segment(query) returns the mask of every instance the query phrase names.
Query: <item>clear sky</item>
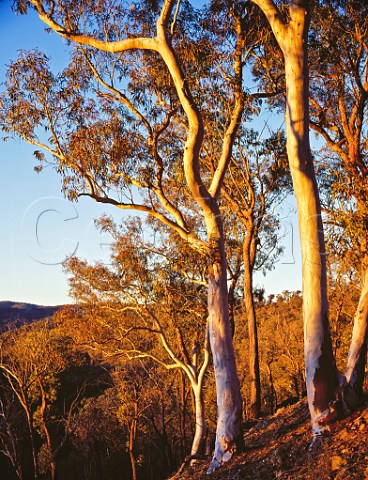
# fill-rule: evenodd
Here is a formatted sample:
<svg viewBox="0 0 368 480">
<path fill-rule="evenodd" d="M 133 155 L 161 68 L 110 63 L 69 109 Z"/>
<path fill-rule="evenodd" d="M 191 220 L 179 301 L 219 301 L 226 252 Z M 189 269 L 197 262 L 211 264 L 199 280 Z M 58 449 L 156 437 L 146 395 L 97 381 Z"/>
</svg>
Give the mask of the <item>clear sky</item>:
<svg viewBox="0 0 368 480">
<path fill-rule="evenodd" d="M 112 207 L 98 205 L 88 199 L 83 199 L 78 204 L 73 204 L 64 199 L 60 191 L 61 187 L 60 178 L 51 168 L 43 170 L 39 175 L 34 170 L 33 147 L 21 142 L 8 141 L 0 143 L 0 177 L 1 181 L 0 198 L 1 229 L 0 244 L 0 300 L 9 300 L 47 305 L 56 305 L 70 302 L 66 277 L 62 270 L 61 263 L 66 257 L 74 253 L 91 261 L 105 259 L 108 238 L 99 234 L 94 227 L 92 220 L 104 212 L 114 214 L 118 219 L 120 214 Z M 19 50 L 37 48 L 47 53 L 56 69 L 63 68 L 66 60 L 66 47 L 61 38 L 54 34 L 46 33 L 42 24 L 33 13 L 23 16 L 16 16 L 11 10 L 11 2 L 4 0 L 0 5 L 0 83 L 4 80 L 6 65 L 16 58 Z M 265 279 L 260 273 L 256 275 L 255 284 L 260 286 L 265 285 L 267 293 L 278 293 L 286 289 L 293 290 L 301 288 L 300 260 L 298 238 L 295 219 L 295 215 L 289 215 L 283 222 L 285 253 Z"/>
</svg>

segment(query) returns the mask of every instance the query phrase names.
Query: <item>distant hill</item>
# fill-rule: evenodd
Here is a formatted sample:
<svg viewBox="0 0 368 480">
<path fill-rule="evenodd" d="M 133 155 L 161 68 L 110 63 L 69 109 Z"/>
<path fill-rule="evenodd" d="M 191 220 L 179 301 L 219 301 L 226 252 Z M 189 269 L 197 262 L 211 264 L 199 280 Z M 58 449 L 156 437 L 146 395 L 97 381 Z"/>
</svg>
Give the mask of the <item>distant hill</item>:
<svg viewBox="0 0 368 480">
<path fill-rule="evenodd" d="M 62 306 L 43 306 L 27 303 L 23 303 L 8 301 L 0 301 L 0 329 L 4 327 L 7 324 L 12 323 L 18 326 L 21 325 L 31 323 L 36 320 L 45 319 L 43 318 L 51 317 L 54 313 L 62 308 Z"/>
</svg>

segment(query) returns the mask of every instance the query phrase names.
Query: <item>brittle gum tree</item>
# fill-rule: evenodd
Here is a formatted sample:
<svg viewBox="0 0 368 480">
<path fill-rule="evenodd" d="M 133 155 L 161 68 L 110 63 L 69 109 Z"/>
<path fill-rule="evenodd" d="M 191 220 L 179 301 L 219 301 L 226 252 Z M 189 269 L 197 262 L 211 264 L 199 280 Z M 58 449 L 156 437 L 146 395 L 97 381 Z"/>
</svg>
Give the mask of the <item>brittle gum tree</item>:
<svg viewBox="0 0 368 480">
<path fill-rule="evenodd" d="M 108 266 L 100 264 L 91 265 L 74 257 L 64 264 L 68 273 L 71 294 L 82 307 L 83 312 L 92 311 L 90 326 L 84 334 L 90 347 L 99 351 L 105 358 L 126 357 L 130 360 L 137 359 L 153 360 L 168 370 L 180 369 L 189 381 L 194 396 L 194 434 L 190 454 L 192 458 L 198 456 L 206 433 L 203 388 L 209 357 L 208 337 L 206 328 L 205 301 L 201 292 L 205 290 L 204 281 L 199 285 L 181 275 L 178 271 L 179 263 L 186 261 L 186 267 L 194 277 L 200 266 L 201 256 L 180 252 L 180 244 L 176 247 L 170 239 L 170 230 L 165 237 L 166 244 L 160 247 L 144 238 L 143 226 L 140 220 L 136 218 L 125 224 L 123 229 L 119 229 L 110 219 L 105 218 L 101 220 L 103 228 L 112 234 L 114 241 L 111 247 L 111 260 Z M 85 330 L 85 322 L 82 321 L 81 330 Z M 193 344 L 193 356 L 189 353 Z"/>
<path fill-rule="evenodd" d="M 192 248 L 205 254 L 208 260 L 208 297 L 209 337 L 213 359 L 217 390 L 218 418 L 215 450 L 211 470 L 229 459 L 241 438 L 241 399 L 229 321 L 226 263 L 223 226 L 218 200 L 224 176 L 230 161 L 234 141 L 244 109 L 243 81 L 246 2 L 226 3 L 225 15 L 230 22 L 225 37 L 201 36 L 202 22 L 188 2 L 171 0 L 134 2 L 130 5 L 106 0 L 74 2 L 22 0 L 16 2 L 17 11 L 24 14 L 32 7 L 49 30 L 64 38 L 69 46 L 76 46 L 70 66 L 60 75 L 52 75 L 46 57 L 38 52 L 24 53 L 9 69 L 6 85 L 7 90 L 0 100 L 1 129 L 38 147 L 36 155 L 43 163 L 47 160 L 42 150 L 49 153 L 57 171 L 62 175 L 64 191 L 73 199 L 85 194 L 98 202 L 114 205 L 121 209 L 132 209 L 147 213 L 171 228 Z M 223 98 L 229 99 L 220 115 L 224 120 L 216 156 L 216 168 L 212 175 L 201 176 L 200 163 L 202 150 L 206 141 L 206 123 L 202 114 L 212 89 L 223 88 Z M 191 203 L 197 211 L 196 222 L 186 219 L 186 208 Z"/>
<path fill-rule="evenodd" d="M 283 249 L 278 242 L 281 232 L 280 218 L 275 211 L 290 191 L 291 182 L 287 164 L 284 136 L 281 132 L 274 133 L 268 138 L 262 139 L 262 135 L 250 130 L 242 133 L 235 145 L 234 154 L 229 167 L 229 173 L 224 182 L 223 191 L 223 207 L 229 216 L 227 232 L 227 243 L 231 234 L 236 242 L 240 242 L 240 248 L 238 252 L 239 261 L 234 263 L 229 270 L 231 275 L 231 287 L 228 292 L 234 292 L 240 277 L 243 276 L 243 287 L 244 309 L 248 325 L 249 351 L 248 357 L 249 365 L 249 405 L 247 412 L 250 418 L 259 418 L 261 411 L 261 389 L 256 312 L 253 295 L 253 275 L 256 270 L 265 272 L 273 268 L 274 263 Z"/>
<path fill-rule="evenodd" d="M 328 320 L 327 282 L 324 238 L 319 195 L 311 152 L 309 137 L 309 80 L 307 51 L 308 45 L 308 33 L 310 17 L 310 2 L 306 0 L 291 1 L 285 10 L 281 10 L 276 2 L 269 0 L 253 0 L 262 10 L 266 16 L 283 54 L 285 65 L 287 152 L 298 210 L 298 217 L 302 259 L 304 333 L 307 393 L 312 422 L 312 428 L 315 435 L 321 434 L 324 428 L 322 423 L 330 413 L 330 403 L 334 398 L 339 384 L 336 366 L 333 355 Z"/>
<path fill-rule="evenodd" d="M 325 180 L 320 183 L 326 195 L 324 209 L 328 222 L 328 243 L 336 256 L 339 272 L 355 270 L 353 284 L 360 285 L 361 293 L 355 315 L 353 334 L 345 375 L 347 380 L 357 394 L 361 395 L 365 372 L 368 334 L 368 207 L 367 199 L 368 173 L 367 153 L 368 149 L 367 137 L 368 89 L 368 28 L 367 24 L 368 6 L 365 2 L 360 2 L 336 0 L 332 2 L 319 2 L 311 27 L 311 85 L 310 94 L 311 116 L 311 128 L 324 139 L 325 146 L 320 157 L 324 157 L 321 169 Z"/>
<path fill-rule="evenodd" d="M 326 255 L 320 200 L 311 152 L 309 137 L 309 126 L 310 122 L 309 105 L 308 37 L 311 12 L 311 2 L 307 0 L 292 0 L 285 5 L 272 0 L 253 0 L 262 10 L 267 18 L 282 52 L 284 60 L 286 95 L 286 111 L 287 151 L 297 204 L 302 258 L 304 335 L 307 392 L 314 436 L 320 436 L 325 429 L 324 425 L 336 414 L 337 399 L 341 400 L 341 404 L 345 412 L 349 411 L 356 401 L 352 390 L 354 379 L 350 372 L 360 368 L 360 379 L 365 362 L 366 322 L 367 316 L 366 299 L 366 286 L 363 290 L 358 309 L 360 319 L 356 318 L 346 377 L 338 374 L 332 349 L 328 318 Z M 351 109 L 350 128 L 347 124 L 347 104 L 351 104 L 351 97 L 344 106 L 344 97 L 342 83 L 330 92 L 325 82 L 317 95 L 312 96 L 312 104 L 315 111 L 320 114 L 320 119 L 331 113 L 318 108 L 321 98 L 326 98 L 331 94 L 336 97 L 342 120 L 352 137 L 361 133 L 361 118 L 364 108 L 363 100 L 366 95 L 362 82 L 358 80 L 357 92 L 361 95 L 357 104 Z M 354 154 L 348 159 L 343 143 L 350 140 L 342 138 L 344 132 L 334 123 L 338 122 L 339 113 L 327 126 L 313 119 L 313 127 L 326 138 L 331 148 L 344 156 L 347 164 L 356 162 L 355 167 L 361 168 L 362 161 Z M 356 81 L 359 68 L 356 63 L 363 65 L 365 56 L 363 45 L 361 50 L 351 54 L 349 59 Z M 328 132 L 332 126 L 332 131 L 337 129 L 341 142 L 334 143 Z M 328 59 L 324 58 L 330 72 L 334 70 L 334 58 Z M 349 12 L 354 16 L 354 8 Z M 318 51 L 323 56 L 323 48 Z M 331 79 L 327 76 L 329 84 Z"/>
</svg>

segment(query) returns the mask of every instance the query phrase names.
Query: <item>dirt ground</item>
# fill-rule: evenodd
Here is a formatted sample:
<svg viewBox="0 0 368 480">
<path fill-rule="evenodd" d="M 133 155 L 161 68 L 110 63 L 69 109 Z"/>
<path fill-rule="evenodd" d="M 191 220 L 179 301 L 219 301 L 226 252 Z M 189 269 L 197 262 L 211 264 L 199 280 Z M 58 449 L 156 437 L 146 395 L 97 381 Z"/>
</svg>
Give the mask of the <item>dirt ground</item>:
<svg viewBox="0 0 368 480">
<path fill-rule="evenodd" d="M 368 401 L 364 404 L 350 417 L 337 421 L 331 425 L 329 434 L 311 448 L 311 433 L 308 407 L 305 399 L 296 405 L 280 410 L 273 416 L 259 420 L 252 428 L 245 432 L 245 451 L 238 454 L 231 460 L 210 476 L 205 474 L 210 462 L 210 460 L 198 460 L 196 464 L 188 467 L 180 474 L 175 475 L 169 480 L 199 480 L 203 479 L 240 480 L 269 480 L 273 479 L 286 480 L 329 480 L 333 479 L 350 480 L 361 480 L 368 479 Z"/>
</svg>

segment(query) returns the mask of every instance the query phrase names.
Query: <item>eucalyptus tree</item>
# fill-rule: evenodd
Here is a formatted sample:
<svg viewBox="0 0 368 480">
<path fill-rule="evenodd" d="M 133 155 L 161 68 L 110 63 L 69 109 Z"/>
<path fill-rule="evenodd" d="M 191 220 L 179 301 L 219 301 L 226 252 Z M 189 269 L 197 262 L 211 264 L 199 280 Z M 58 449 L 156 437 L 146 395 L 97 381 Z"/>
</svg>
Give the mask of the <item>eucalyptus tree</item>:
<svg viewBox="0 0 368 480">
<path fill-rule="evenodd" d="M 368 336 L 368 214 L 367 191 L 368 173 L 367 148 L 368 131 L 366 126 L 368 109 L 368 28 L 366 20 L 368 13 L 368 7 L 365 2 L 343 1 L 336 0 L 332 2 L 318 2 L 315 8 L 315 13 L 311 28 L 311 85 L 310 94 L 311 116 L 311 127 L 325 141 L 325 147 L 320 155 L 321 167 L 321 187 L 325 194 L 323 207 L 327 217 L 328 233 L 328 245 L 334 258 L 330 262 L 335 264 L 335 274 L 346 276 L 346 272 L 355 272 L 351 282 L 360 285 L 361 295 L 356 311 L 352 342 L 345 374 L 347 380 L 358 394 L 361 394 L 364 377 Z"/>
<path fill-rule="evenodd" d="M 36 156 L 42 161 L 46 160 L 43 149 L 51 155 L 51 161 L 62 176 L 65 192 L 73 199 L 85 194 L 98 202 L 111 204 L 121 209 L 132 209 L 147 213 L 171 228 L 192 248 L 206 255 L 208 262 L 208 295 L 209 337 L 215 369 L 218 410 L 217 434 L 212 469 L 229 459 L 241 438 L 241 402 L 229 321 L 226 263 L 223 228 L 218 199 L 225 174 L 230 161 L 233 144 L 244 109 L 243 74 L 243 52 L 246 39 L 246 2 L 240 2 L 225 9 L 215 8 L 212 15 L 228 22 L 222 36 L 201 35 L 205 26 L 188 2 L 169 0 L 162 2 L 112 3 L 107 1 L 71 3 L 21 0 L 15 4 L 18 11 L 25 14 L 29 8 L 34 8 L 46 27 L 76 46 L 70 65 L 59 76 L 51 73 L 46 56 L 36 52 L 23 53 L 10 68 L 6 83 L 7 91 L 1 98 L 1 129 L 38 146 Z M 211 91 L 222 87 L 228 101 L 226 110 L 222 112 L 224 127 L 218 140 L 220 147 L 216 152 L 216 169 L 212 176 L 204 178 L 200 168 L 200 160 L 206 141 L 206 119 L 203 113 Z M 192 202 L 199 216 L 194 226 L 186 219 L 186 208 Z M 48 131 L 50 139 L 41 133 L 44 128 Z M 173 174 L 176 184 L 173 188 Z"/>
<path fill-rule="evenodd" d="M 235 144 L 234 152 L 224 184 L 222 198 L 222 205 L 226 213 L 226 241 L 236 253 L 232 240 L 240 244 L 238 262 L 230 262 L 229 269 L 231 281 L 230 292 L 234 291 L 241 275 L 243 280 L 244 311 L 248 325 L 249 349 L 249 383 L 250 387 L 248 415 L 252 418 L 259 418 L 261 407 L 261 388 L 257 325 L 254 301 L 253 275 L 256 270 L 265 272 L 273 267 L 282 251 L 279 241 L 281 233 L 281 219 L 277 210 L 291 190 L 291 184 L 285 148 L 285 139 L 282 131 L 272 133 L 268 138 L 263 138 L 264 134 L 242 128 L 241 133 Z"/>
<path fill-rule="evenodd" d="M 269 125 L 265 126 L 260 134 L 241 125 L 236 139 L 233 145 L 232 154 L 222 188 L 220 202 L 226 218 L 226 238 L 229 281 L 230 319 L 234 330 L 234 293 L 238 286 L 239 277 L 243 277 L 243 287 L 244 309 L 248 325 L 249 338 L 250 406 L 248 414 L 255 419 L 260 415 L 261 399 L 261 389 L 259 369 L 257 329 L 253 300 L 253 271 L 258 268 L 266 271 L 281 252 L 278 240 L 278 234 L 280 225 L 278 215 L 275 211 L 290 190 L 284 152 L 284 139 L 281 131 L 271 132 L 268 139 L 264 138 L 264 130 L 270 130 Z M 243 48 L 243 64 L 246 65 L 245 76 L 249 76 L 249 84 L 242 88 L 245 102 L 244 119 L 250 121 L 261 113 L 262 99 L 273 99 L 281 92 L 280 83 L 275 77 L 273 65 L 264 58 L 271 56 L 275 48 L 275 42 L 270 35 L 263 17 L 255 6 L 248 2 L 247 7 L 247 38 Z M 207 108 L 205 112 L 207 141 L 203 149 L 201 160 L 203 166 L 210 177 L 216 174 L 217 165 L 216 159 L 221 148 L 219 141 L 228 122 L 224 113 L 228 108 L 224 89 L 207 89 L 204 104 Z M 231 34 L 227 12 L 233 8 L 230 2 L 212 1 L 204 21 L 210 26 L 211 32 L 215 32 L 219 38 L 223 38 L 226 46 Z M 258 91 L 254 86 L 252 74 L 261 70 L 265 80 Z M 223 62 L 221 69 L 226 79 L 231 79 L 232 74 Z"/>
<path fill-rule="evenodd" d="M 120 230 L 110 219 L 106 218 L 99 223 L 113 235 L 114 241 L 111 247 L 111 261 L 109 265 L 91 264 L 73 257 L 64 265 L 70 277 L 71 294 L 85 311 L 92 308 L 94 320 L 90 326 L 90 335 L 85 342 L 90 348 L 98 350 L 104 358 L 124 357 L 129 360 L 140 359 L 151 359 L 168 370 L 181 369 L 189 380 L 193 392 L 195 409 L 194 436 L 190 454 L 193 458 L 198 456 L 206 431 L 206 427 L 203 394 L 203 385 L 209 359 L 208 332 L 206 325 L 206 310 L 203 294 L 206 283 L 201 279 L 202 267 L 192 253 L 189 258 L 185 248 L 180 256 L 179 244 L 175 250 L 169 239 L 170 232 L 165 236 L 166 244 L 161 248 L 145 239 L 141 221 L 136 218 Z M 178 270 L 179 266 L 185 264 L 184 276 Z"/>
<path fill-rule="evenodd" d="M 0 371 L 6 381 L 5 386 L 12 393 L 24 415 L 28 433 L 26 448 L 30 450 L 30 456 L 32 460 L 32 467 L 26 464 L 23 457 L 19 465 L 13 467 L 18 470 L 29 471 L 33 478 L 40 478 L 44 472 L 50 472 L 50 479 L 55 480 L 62 450 L 70 436 L 75 424 L 83 390 L 82 381 L 75 392 L 75 385 L 65 390 L 62 380 L 63 375 L 67 376 L 67 368 L 82 366 L 86 359 L 70 348 L 70 339 L 59 337 L 57 330 L 52 330 L 47 324 L 36 324 L 7 332 L 2 334 L 0 350 Z M 26 434 L 19 437 L 27 438 Z M 13 441 L 19 441 L 15 436 Z"/>
<path fill-rule="evenodd" d="M 310 30 L 311 1 L 292 1 L 286 6 L 273 1 L 254 0 L 261 8 L 268 20 L 282 52 L 285 65 L 287 145 L 289 161 L 298 208 L 303 268 L 303 305 L 305 328 L 305 346 L 307 389 L 314 433 L 319 436 L 324 430 L 323 423 L 333 416 L 335 398 L 342 396 L 344 409 L 349 410 L 356 402 L 355 393 L 361 393 L 366 361 L 367 337 L 368 292 L 366 266 L 366 184 L 367 170 L 365 148 L 366 131 L 364 125 L 366 111 L 367 89 L 366 6 L 355 2 L 313 2 L 313 22 Z M 325 152 L 328 162 L 321 170 L 321 185 L 328 186 L 328 222 L 334 226 L 334 245 L 341 254 L 334 258 L 355 260 L 355 269 L 360 272 L 362 289 L 355 318 L 353 334 L 345 376 L 338 374 L 332 352 L 328 321 L 327 282 L 324 237 L 321 216 L 322 212 L 309 143 L 309 125 L 323 137 L 332 154 Z M 311 69 L 309 74 L 307 52 L 309 42 L 311 47 Z M 309 75 L 312 79 L 309 89 Z M 328 171 L 329 179 L 324 176 Z M 359 258 L 359 267 L 355 258 Z"/>
<path fill-rule="evenodd" d="M 313 432 L 317 437 L 325 430 L 323 424 L 330 415 L 330 403 L 334 398 L 339 385 L 338 375 L 333 354 L 328 319 L 327 283 L 325 247 L 319 195 L 311 152 L 309 136 L 309 83 L 308 60 L 308 35 L 310 19 L 310 2 L 306 0 L 294 0 L 281 10 L 278 4 L 272 0 L 253 0 L 263 11 L 269 22 L 275 37 L 282 51 L 285 67 L 287 151 L 297 205 L 302 259 L 304 332 L 305 342 L 306 385 Z"/>
</svg>

